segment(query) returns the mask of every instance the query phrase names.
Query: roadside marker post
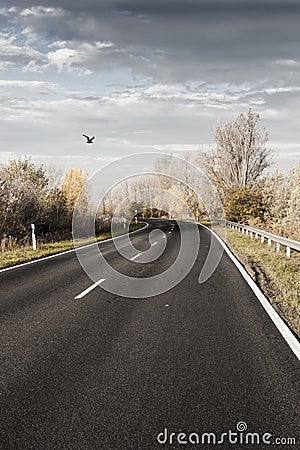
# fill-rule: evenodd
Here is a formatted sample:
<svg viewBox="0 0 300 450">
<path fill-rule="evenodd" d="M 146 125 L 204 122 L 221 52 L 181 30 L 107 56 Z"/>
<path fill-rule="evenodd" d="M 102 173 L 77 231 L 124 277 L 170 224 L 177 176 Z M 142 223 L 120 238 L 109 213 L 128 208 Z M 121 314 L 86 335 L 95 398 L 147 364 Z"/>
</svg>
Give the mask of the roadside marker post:
<svg viewBox="0 0 300 450">
<path fill-rule="evenodd" d="M 35 229 L 35 225 L 33 224 L 31 224 L 32 236 L 32 246 L 33 250 L 36 250 L 37 249 L 36 240 Z"/>
</svg>

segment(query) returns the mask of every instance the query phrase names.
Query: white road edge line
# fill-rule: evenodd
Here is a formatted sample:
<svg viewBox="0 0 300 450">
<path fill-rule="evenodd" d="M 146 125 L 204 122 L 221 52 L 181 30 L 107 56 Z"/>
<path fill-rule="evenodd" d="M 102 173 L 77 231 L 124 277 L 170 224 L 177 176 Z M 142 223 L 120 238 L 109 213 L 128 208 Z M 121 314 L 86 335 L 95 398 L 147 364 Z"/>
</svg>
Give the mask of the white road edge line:
<svg viewBox="0 0 300 450">
<path fill-rule="evenodd" d="M 131 258 L 129 259 L 132 261 L 139 257 L 141 254 L 142 256 L 142 253 L 138 253 L 138 254 L 134 256 Z"/>
<path fill-rule="evenodd" d="M 152 247 L 156 245 L 158 242 L 153 242 L 155 243 L 151 244 Z"/>
<path fill-rule="evenodd" d="M 167 237 L 165 235 L 161 238 L 166 239 Z"/>
<path fill-rule="evenodd" d="M 84 297 L 86 295 L 91 291 L 101 284 L 101 283 L 105 281 L 105 279 L 101 279 L 95 283 L 91 286 L 75 297 L 75 299 L 80 299 Z"/>
<path fill-rule="evenodd" d="M 269 301 L 262 292 L 236 257 L 227 246 L 225 242 L 221 238 L 215 231 L 201 224 L 205 228 L 209 230 L 217 239 L 221 244 L 227 254 L 236 266 L 245 280 L 248 284 L 254 293 L 269 316 L 282 336 L 285 340 L 299 361 L 300 359 L 300 343 L 289 328 L 281 318 Z"/>
<path fill-rule="evenodd" d="M 64 255 L 73 252 L 75 252 L 75 249 L 71 249 L 66 251 L 47 256 L 33 260 L 6 268 L 0 269 L 0 273 L 11 270 L 21 267 L 36 263 Z M 99 245 L 103 243 L 111 241 L 114 239 L 118 239 L 122 238 L 128 234 L 124 234 L 126 235 L 121 235 L 114 238 L 105 239 L 94 243 L 79 247 L 77 247 L 81 249 L 86 248 L 95 245 Z M 137 230 L 130 232 L 129 235 L 131 235 L 141 231 L 145 229 L 149 226 L 148 222 L 145 226 Z"/>
</svg>

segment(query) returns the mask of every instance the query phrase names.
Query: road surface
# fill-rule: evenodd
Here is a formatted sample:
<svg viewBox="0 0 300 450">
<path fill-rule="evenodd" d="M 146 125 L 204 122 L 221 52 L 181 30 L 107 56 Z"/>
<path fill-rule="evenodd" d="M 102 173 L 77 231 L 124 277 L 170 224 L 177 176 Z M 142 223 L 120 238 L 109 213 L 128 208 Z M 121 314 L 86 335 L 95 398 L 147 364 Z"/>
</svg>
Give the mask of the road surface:
<svg viewBox="0 0 300 450">
<path fill-rule="evenodd" d="M 201 245 L 195 265 L 186 278 L 168 292 L 150 298 L 136 299 L 119 297 L 99 287 L 91 288 L 93 284 L 82 269 L 74 252 L 0 273 L 1 361 L 0 387 L 1 421 L 0 449 L 7 450 L 153 450 L 161 448 L 239 448 L 271 448 L 265 441 L 257 445 L 229 442 L 229 431 L 237 433 L 237 424 L 262 437 L 265 433 L 273 448 L 299 448 L 299 362 L 233 263 L 225 253 L 212 277 L 204 285 L 197 282 L 212 238 L 210 231 L 199 226 Z M 132 241 L 138 252 L 149 248 L 148 234 L 155 226 L 165 232 L 167 244 L 165 252 L 155 261 L 144 264 L 126 260 L 117 253 L 111 241 L 99 244 L 104 256 L 115 268 L 133 277 L 152 276 L 164 270 L 175 260 L 180 245 L 180 233 L 173 221 L 151 221 L 148 227 L 132 235 Z M 298 438 L 296 445 L 285 445 L 287 438 Z M 202 437 L 206 433 L 214 433 L 220 444 L 213 445 L 213 435 Z M 243 439 L 242 428 L 238 433 L 238 439 Z M 187 444 L 177 442 L 189 439 Z M 195 443 L 198 435 L 201 444 Z"/>
</svg>

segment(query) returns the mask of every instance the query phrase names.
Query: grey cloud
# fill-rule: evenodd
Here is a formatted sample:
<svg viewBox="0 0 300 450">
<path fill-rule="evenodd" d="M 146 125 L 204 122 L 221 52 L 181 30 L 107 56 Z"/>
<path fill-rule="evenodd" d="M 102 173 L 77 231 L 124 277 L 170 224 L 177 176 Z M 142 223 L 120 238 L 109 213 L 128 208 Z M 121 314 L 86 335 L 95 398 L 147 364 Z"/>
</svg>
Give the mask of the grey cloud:
<svg viewBox="0 0 300 450">
<path fill-rule="evenodd" d="M 0 33 L 0 51 L 1 63 L 5 69 L 5 65 L 8 69 L 12 66 L 16 66 L 18 64 L 24 66 L 32 61 L 36 61 L 43 65 L 45 59 L 43 53 L 33 48 L 29 45 L 19 41 L 17 34 L 9 33 Z"/>
<path fill-rule="evenodd" d="M 216 10 L 221 11 L 228 11 L 234 10 L 247 12 L 255 10 L 263 11 L 278 10 L 282 11 L 299 9 L 299 0 L 226 0 L 226 2 L 219 0 L 172 0 L 172 2 L 157 0 L 145 0 L 142 2 L 139 0 L 101 0 L 101 3 L 97 0 L 86 0 L 82 2 L 71 0 L 60 0 L 58 3 L 57 0 L 14 0 L 14 5 L 22 8 L 40 5 L 46 6 L 59 7 L 73 11 L 89 11 L 93 13 L 104 10 L 117 11 L 128 11 L 161 14 L 165 12 L 169 14 L 187 13 L 191 12 L 193 14 L 198 11 L 211 13 Z M 2 3 L 7 7 L 11 7 L 11 2 L 5 1 Z"/>
<path fill-rule="evenodd" d="M 122 152 L 141 151 L 152 146 L 170 148 L 212 141 L 211 129 L 219 122 L 225 123 L 252 105 L 260 112 L 273 139 L 294 143 L 300 140 L 298 120 L 300 75 L 300 26 L 300 0 L 225 0 L 171 0 L 87 0 L 83 1 L 65 0 L 15 0 L 2 3 L 0 11 L 0 27 L 6 34 L 2 36 L 6 51 L 2 45 L 1 75 L 11 73 L 14 79 L 62 80 L 65 84 L 64 92 L 53 94 L 50 88 L 46 101 L 29 102 L 12 98 L 3 105 L 2 127 L 5 137 L 11 126 L 18 131 L 11 144 L 22 147 L 28 139 L 28 149 L 35 145 L 33 129 L 43 135 L 43 151 L 57 153 L 82 154 L 81 141 L 77 142 L 82 126 L 95 130 L 99 146 L 118 157 Z M 115 69 L 122 69 L 119 86 L 103 86 L 103 72 L 114 73 Z M 132 70 L 131 83 L 127 80 L 123 69 Z M 57 128 L 65 136 L 63 144 L 55 134 Z M 25 72 L 14 73 L 11 67 L 17 65 Z M 70 79 L 76 94 L 68 93 Z M 90 74 L 83 79 L 73 75 Z M 12 6 L 17 9 L 8 11 Z"/>
<path fill-rule="evenodd" d="M 126 65 L 138 73 L 144 73 L 158 79 L 180 80 L 197 79 L 202 76 L 209 76 L 218 81 L 220 76 L 218 72 L 233 78 L 237 75 L 249 79 L 253 79 L 252 73 L 258 71 L 259 76 L 266 76 L 270 71 L 271 61 L 300 59 L 299 39 L 300 33 L 298 25 L 300 14 L 300 4 L 296 1 L 264 0 L 260 2 L 233 0 L 225 2 L 217 1 L 198 1 L 194 0 L 165 2 L 159 0 L 127 1 L 109 0 L 77 2 L 66 0 L 59 2 L 59 11 L 65 11 L 65 14 L 29 14 L 22 17 L 20 23 L 29 33 L 45 36 L 49 39 L 79 42 L 110 41 L 114 43 L 117 51 L 109 54 L 105 61 L 94 58 L 95 69 L 103 64 L 113 67 Z M 16 1 L 14 4 L 23 9 L 38 6 L 32 1 Z M 53 0 L 41 1 L 37 4 L 49 8 L 58 8 L 57 2 Z M 248 67 L 254 64 L 260 67 Z"/>
</svg>

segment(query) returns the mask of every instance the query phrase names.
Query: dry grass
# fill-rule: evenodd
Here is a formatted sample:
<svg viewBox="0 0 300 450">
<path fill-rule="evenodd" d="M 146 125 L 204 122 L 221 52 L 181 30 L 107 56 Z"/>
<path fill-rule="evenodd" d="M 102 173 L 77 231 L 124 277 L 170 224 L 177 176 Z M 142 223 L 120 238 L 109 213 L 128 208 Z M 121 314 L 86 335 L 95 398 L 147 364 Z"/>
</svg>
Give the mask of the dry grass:
<svg viewBox="0 0 300 450">
<path fill-rule="evenodd" d="M 264 293 L 282 318 L 286 321 L 296 334 L 300 337 L 300 253 L 291 251 L 291 257 L 287 259 L 284 248 L 277 254 L 274 243 L 271 248 L 265 243 L 261 245 L 260 240 L 252 239 L 232 229 L 226 229 L 226 242 L 229 247 L 245 267 L 248 272 Z"/>
<path fill-rule="evenodd" d="M 17 246 L 2 253 L 0 253 L 0 269 L 1 269 L 17 265 L 23 263 L 42 258 L 43 257 L 48 256 L 70 250 L 74 248 L 73 241 L 71 240 L 66 240 L 58 242 L 51 243 L 38 245 L 37 250 L 33 250 L 31 246 Z M 130 231 L 133 231 L 137 229 L 141 228 L 146 225 L 142 222 L 136 223 L 138 224 L 132 223 L 130 226 Z M 111 237 L 111 233 L 107 232 L 103 233 L 97 237 L 97 241 L 101 241 L 107 239 Z M 83 240 L 81 245 L 86 245 L 94 240 Z M 116 235 L 124 234 L 122 230 Z"/>
</svg>

